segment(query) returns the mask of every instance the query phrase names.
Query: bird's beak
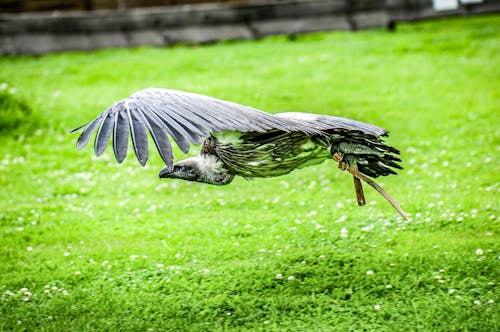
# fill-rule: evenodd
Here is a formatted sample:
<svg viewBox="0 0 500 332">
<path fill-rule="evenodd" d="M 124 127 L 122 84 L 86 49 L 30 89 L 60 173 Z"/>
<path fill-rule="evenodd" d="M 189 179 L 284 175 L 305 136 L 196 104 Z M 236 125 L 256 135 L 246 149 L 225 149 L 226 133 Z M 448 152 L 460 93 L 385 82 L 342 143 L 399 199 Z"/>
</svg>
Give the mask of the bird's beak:
<svg viewBox="0 0 500 332">
<path fill-rule="evenodd" d="M 173 168 L 171 167 L 165 166 L 167 167 L 164 167 L 160 170 L 159 175 L 160 178 L 168 178 L 172 177 L 173 172 Z"/>
</svg>

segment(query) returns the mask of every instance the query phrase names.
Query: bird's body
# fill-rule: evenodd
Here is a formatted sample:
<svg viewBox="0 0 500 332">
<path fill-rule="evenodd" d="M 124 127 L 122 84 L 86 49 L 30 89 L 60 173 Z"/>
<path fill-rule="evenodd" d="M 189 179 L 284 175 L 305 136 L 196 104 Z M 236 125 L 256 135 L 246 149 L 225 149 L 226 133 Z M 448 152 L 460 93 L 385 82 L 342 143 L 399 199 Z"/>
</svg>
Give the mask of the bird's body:
<svg viewBox="0 0 500 332">
<path fill-rule="evenodd" d="M 92 132 L 97 131 L 94 148 L 97 155 L 102 154 L 112 135 L 116 159 L 120 162 L 125 158 L 128 145 L 128 136 L 130 132 L 135 153 L 140 163 L 144 165 L 148 158 L 148 130 L 166 166 L 160 172 L 161 178 L 176 178 L 218 185 L 229 184 L 236 175 L 249 178 L 282 176 L 296 169 L 317 164 L 332 158 L 339 163 L 339 167 L 354 174 L 358 204 L 364 205 L 364 196 L 359 178 L 378 189 L 405 216 L 398 206 L 382 189 L 365 176 L 377 177 L 383 175 L 396 174 L 393 168 L 399 168 L 399 151 L 385 144 L 381 137 L 388 135 L 385 129 L 363 122 L 331 116 L 305 113 L 282 113 L 273 115 L 245 106 L 193 93 L 162 89 L 144 89 L 125 99 L 117 102 L 91 122 L 74 130 L 84 130 L 77 142 L 77 147 L 82 148 L 90 140 Z M 168 136 L 172 137 L 183 152 L 188 153 L 191 144 L 203 144 L 199 156 L 188 158 L 174 164 L 172 150 Z"/>
</svg>

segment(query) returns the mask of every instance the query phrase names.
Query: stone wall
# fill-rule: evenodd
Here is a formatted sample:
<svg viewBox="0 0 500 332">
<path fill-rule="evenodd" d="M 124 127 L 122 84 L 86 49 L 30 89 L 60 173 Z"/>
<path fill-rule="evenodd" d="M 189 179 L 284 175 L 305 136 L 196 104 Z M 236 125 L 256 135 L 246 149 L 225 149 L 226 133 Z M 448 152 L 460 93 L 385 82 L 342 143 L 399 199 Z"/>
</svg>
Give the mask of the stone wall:
<svg viewBox="0 0 500 332">
<path fill-rule="evenodd" d="M 6 14 L 0 15 L 0 54 L 40 54 L 76 50 L 88 50 L 115 47 L 131 47 L 143 45 L 161 46 L 181 43 L 194 44 L 209 43 L 222 40 L 255 39 L 270 35 L 283 34 L 292 35 L 318 31 L 343 30 L 352 30 L 376 27 L 392 27 L 396 21 L 409 21 L 451 15 L 477 14 L 487 12 L 498 12 L 500 8 L 500 0 L 486 0 L 476 5 L 462 6 L 457 10 L 438 12 L 433 9 L 432 0 L 275 0 L 271 1 L 254 1 L 247 3 L 208 4 L 114 11 Z"/>
</svg>

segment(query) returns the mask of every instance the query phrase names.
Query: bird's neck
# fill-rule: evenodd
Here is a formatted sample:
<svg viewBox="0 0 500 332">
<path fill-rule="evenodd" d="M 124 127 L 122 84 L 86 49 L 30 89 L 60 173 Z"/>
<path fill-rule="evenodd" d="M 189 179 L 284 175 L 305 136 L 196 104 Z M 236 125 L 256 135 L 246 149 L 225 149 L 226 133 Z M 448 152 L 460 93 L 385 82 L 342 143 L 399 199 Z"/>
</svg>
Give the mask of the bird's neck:
<svg viewBox="0 0 500 332">
<path fill-rule="evenodd" d="M 193 157 L 197 159 L 197 166 L 200 172 L 200 177 L 199 182 L 209 183 L 207 184 L 222 185 L 228 184 L 234 179 L 234 175 L 229 173 L 222 162 L 216 155 L 209 154 Z"/>
</svg>

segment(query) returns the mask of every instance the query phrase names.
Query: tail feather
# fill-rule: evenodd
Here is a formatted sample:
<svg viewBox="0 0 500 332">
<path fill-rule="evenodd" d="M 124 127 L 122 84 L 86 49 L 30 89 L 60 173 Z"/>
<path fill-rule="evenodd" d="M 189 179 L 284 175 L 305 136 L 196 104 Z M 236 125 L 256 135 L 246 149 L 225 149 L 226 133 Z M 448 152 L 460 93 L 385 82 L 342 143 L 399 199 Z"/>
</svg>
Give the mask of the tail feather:
<svg viewBox="0 0 500 332">
<path fill-rule="evenodd" d="M 343 154 L 345 161 L 365 175 L 375 178 L 392 174 L 397 174 L 395 169 L 402 169 L 402 166 L 397 163 L 402 161 L 398 156 L 400 152 L 395 148 L 385 144 L 381 138 L 359 132 L 345 132 L 340 138 L 338 134 L 332 140 L 332 145 L 331 149 L 332 153 L 339 152 Z"/>
</svg>

